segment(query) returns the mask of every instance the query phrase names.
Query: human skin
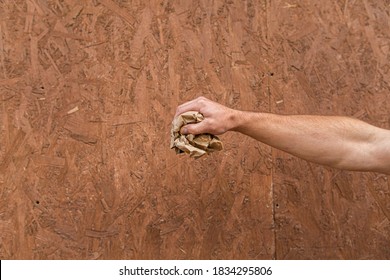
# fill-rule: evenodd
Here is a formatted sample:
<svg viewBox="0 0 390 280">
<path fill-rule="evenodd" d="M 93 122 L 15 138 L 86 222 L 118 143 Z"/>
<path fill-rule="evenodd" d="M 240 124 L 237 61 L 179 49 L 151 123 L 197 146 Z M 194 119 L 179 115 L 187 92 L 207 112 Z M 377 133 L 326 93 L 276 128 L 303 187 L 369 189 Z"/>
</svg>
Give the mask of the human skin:
<svg viewBox="0 0 390 280">
<path fill-rule="evenodd" d="M 175 117 L 187 111 L 197 111 L 204 115 L 204 120 L 200 123 L 183 126 L 181 130 L 181 134 L 195 134 L 208 133 L 219 135 L 229 131 L 236 131 L 251 137 L 266 144 L 306 160 L 316 163 L 336 168 L 357 171 L 370 171 L 390 174 L 390 131 L 380 128 L 350 117 L 334 116 L 292 115 L 280 115 L 258 112 L 252 112 L 236 110 L 227 107 L 203 97 L 199 97 L 177 107 Z"/>
</svg>

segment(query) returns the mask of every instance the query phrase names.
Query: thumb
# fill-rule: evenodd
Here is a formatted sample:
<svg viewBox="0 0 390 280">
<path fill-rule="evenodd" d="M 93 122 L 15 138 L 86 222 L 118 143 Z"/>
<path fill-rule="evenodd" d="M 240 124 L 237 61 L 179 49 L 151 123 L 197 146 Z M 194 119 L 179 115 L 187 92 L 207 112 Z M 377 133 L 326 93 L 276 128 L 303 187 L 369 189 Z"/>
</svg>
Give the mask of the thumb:
<svg viewBox="0 0 390 280">
<path fill-rule="evenodd" d="M 182 134 L 192 134 L 196 135 L 201 134 L 206 132 L 206 128 L 207 128 L 204 122 L 198 122 L 200 123 L 193 124 L 189 124 L 182 127 L 180 131 L 181 131 Z"/>
</svg>

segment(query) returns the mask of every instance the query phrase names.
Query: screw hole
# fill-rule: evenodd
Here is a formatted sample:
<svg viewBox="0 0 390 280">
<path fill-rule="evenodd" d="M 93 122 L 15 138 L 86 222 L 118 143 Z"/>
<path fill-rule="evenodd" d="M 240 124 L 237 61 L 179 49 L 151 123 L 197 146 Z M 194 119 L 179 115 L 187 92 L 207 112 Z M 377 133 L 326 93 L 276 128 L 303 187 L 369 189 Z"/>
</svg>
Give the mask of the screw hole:
<svg viewBox="0 0 390 280">
<path fill-rule="evenodd" d="M 37 200 L 36 203 L 38 206 L 40 203 L 40 201 Z"/>
</svg>

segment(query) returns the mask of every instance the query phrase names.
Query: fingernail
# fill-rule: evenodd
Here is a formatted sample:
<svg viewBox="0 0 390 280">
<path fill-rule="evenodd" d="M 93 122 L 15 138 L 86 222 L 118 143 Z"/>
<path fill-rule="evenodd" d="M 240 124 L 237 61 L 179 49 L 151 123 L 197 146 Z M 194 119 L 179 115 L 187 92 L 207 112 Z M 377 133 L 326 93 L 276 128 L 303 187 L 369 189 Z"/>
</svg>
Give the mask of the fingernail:
<svg viewBox="0 0 390 280">
<path fill-rule="evenodd" d="M 185 126 L 183 129 L 182 127 L 182 134 L 188 134 L 188 130 Z"/>
</svg>

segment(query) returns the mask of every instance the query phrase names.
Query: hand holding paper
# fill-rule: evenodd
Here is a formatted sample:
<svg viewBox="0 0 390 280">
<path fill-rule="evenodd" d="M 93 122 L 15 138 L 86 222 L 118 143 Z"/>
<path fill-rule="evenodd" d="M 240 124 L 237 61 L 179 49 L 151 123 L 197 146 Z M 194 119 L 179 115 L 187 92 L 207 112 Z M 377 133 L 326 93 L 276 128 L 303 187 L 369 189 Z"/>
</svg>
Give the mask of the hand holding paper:
<svg viewBox="0 0 390 280">
<path fill-rule="evenodd" d="M 222 150 L 222 143 L 217 136 L 208 133 L 195 135 L 191 134 L 183 135 L 180 130 L 183 126 L 189 124 L 198 123 L 204 120 L 204 116 L 198 112 L 194 111 L 189 111 L 177 116 L 176 116 L 172 123 L 171 136 L 171 143 L 170 147 L 175 149 L 176 153 L 180 153 L 187 152 L 191 157 L 198 158 L 202 156 L 211 152 L 218 151 Z"/>
</svg>

